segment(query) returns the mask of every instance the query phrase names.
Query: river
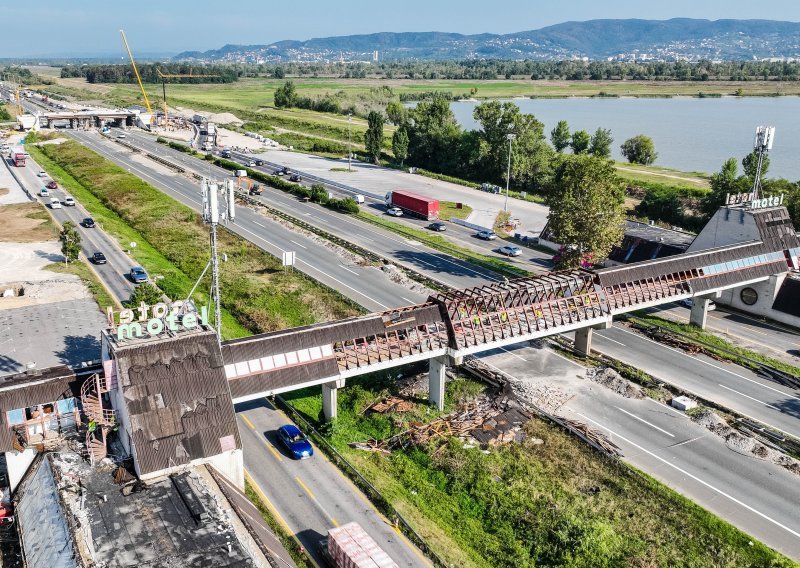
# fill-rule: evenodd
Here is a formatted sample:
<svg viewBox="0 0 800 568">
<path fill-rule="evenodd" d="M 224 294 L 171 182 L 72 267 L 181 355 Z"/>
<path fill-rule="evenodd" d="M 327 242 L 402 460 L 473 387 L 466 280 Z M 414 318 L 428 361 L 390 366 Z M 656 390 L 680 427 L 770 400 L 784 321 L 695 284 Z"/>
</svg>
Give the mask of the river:
<svg viewBox="0 0 800 568">
<path fill-rule="evenodd" d="M 646 134 L 654 140 L 658 156 L 655 165 L 686 171 L 717 172 L 726 159 L 733 157 L 739 160 L 751 151 L 756 125 L 776 126 L 775 144 L 770 154 L 770 166 L 767 177 L 784 177 L 792 181 L 800 181 L 800 97 L 786 96 L 782 97 L 738 97 L 704 98 L 680 97 L 659 99 L 651 98 L 627 98 L 513 99 L 523 112 L 532 114 L 544 123 L 547 136 L 559 120 L 567 120 L 572 131 L 582 129 L 592 133 L 599 127 L 610 129 L 614 138 L 613 153 L 615 159 L 623 160 L 618 147 L 625 139 L 638 134 Z M 477 102 L 452 102 L 452 108 L 460 124 L 468 130 L 478 126 L 471 115 Z"/>
</svg>

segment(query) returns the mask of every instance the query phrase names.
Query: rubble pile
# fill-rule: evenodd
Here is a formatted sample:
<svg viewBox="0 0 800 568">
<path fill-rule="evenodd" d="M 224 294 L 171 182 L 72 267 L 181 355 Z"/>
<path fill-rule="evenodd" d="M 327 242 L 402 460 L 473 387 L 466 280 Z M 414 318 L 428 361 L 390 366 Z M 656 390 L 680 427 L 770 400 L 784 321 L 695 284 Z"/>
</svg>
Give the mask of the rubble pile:
<svg viewBox="0 0 800 568">
<path fill-rule="evenodd" d="M 587 377 L 591 380 L 601 385 L 626 398 L 639 399 L 644 399 L 646 396 L 642 389 L 621 376 L 618 372 L 611 368 L 605 368 L 601 370 L 591 368 L 587 370 Z"/>
</svg>

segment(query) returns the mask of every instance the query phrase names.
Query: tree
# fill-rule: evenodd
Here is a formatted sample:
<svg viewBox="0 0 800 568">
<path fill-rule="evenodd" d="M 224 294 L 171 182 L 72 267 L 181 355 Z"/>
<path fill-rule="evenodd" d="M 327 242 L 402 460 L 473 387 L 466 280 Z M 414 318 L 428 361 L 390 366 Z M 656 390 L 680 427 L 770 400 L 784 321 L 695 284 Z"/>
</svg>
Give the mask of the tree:
<svg viewBox="0 0 800 568">
<path fill-rule="evenodd" d="M 624 187 L 616 174 L 613 162 L 590 155 L 562 156 L 557 167 L 546 199 L 550 209 L 548 221 L 554 241 L 563 245 L 563 249 L 557 260 L 557 268 L 562 269 L 579 267 L 599 262 L 606 258 L 614 246 L 620 243 L 624 234 Z"/>
<path fill-rule="evenodd" d="M 277 66 L 273 71 L 273 75 L 272 73 L 273 78 L 279 79 L 283 79 L 285 77 L 285 73 L 283 68 L 281 66 Z"/>
<path fill-rule="evenodd" d="M 364 140 L 367 153 L 377 165 L 379 162 L 383 140 L 383 128 L 384 122 L 383 115 L 376 111 L 371 111 L 368 115 L 368 128 L 364 136 Z"/>
<path fill-rule="evenodd" d="M 405 160 L 408 156 L 409 138 L 405 128 L 401 128 L 396 130 L 392 138 L 392 147 L 395 159 L 399 161 L 401 168 Z"/>
<path fill-rule="evenodd" d="M 390 101 L 387 105 L 386 112 L 389 122 L 399 127 L 405 125 L 408 120 L 408 109 L 403 104 L 398 101 Z"/>
<path fill-rule="evenodd" d="M 651 138 L 645 135 L 640 134 L 625 141 L 621 146 L 621 153 L 628 159 L 629 163 L 635 163 L 645 165 L 650 165 L 656 160 L 657 156 L 654 144 Z"/>
<path fill-rule="evenodd" d="M 613 138 L 609 129 L 598 128 L 592 136 L 588 150 L 589 153 L 596 156 L 604 158 L 611 158 L 611 146 L 613 142 Z"/>
<path fill-rule="evenodd" d="M 149 282 L 137 285 L 126 304 L 131 307 L 140 305 L 143 301 L 147 305 L 152 305 L 161 302 L 163 294 L 162 291 L 153 284 Z"/>
<path fill-rule="evenodd" d="M 81 237 L 76 228 L 75 224 L 71 221 L 67 221 L 62 225 L 62 229 L 60 233 L 61 251 L 65 258 L 65 263 L 73 262 L 78 259 L 79 254 L 81 250 Z"/>
<path fill-rule="evenodd" d="M 571 137 L 570 146 L 574 154 L 582 154 L 587 153 L 591 140 L 590 134 L 584 130 L 574 131 Z"/>
<path fill-rule="evenodd" d="M 295 106 L 297 102 L 297 95 L 295 87 L 292 81 L 287 81 L 284 85 L 276 89 L 274 95 L 274 103 L 277 108 L 289 108 Z"/>
<path fill-rule="evenodd" d="M 567 121 L 561 120 L 551 132 L 550 137 L 552 143 L 557 152 L 561 152 L 569 146 L 570 142 L 570 130 Z"/>
<path fill-rule="evenodd" d="M 741 162 L 744 170 L 744 174 L 752 180 L 755 179 L 758 160 L 758 154 L 755 150 L 743 158 Z M 765 154 L 762 163 L 762 169 L 761 173 L 762 177 L 766 176 L 770 163 L 768 155 Z"/>
<path fill-rule="evenodd" d="M 738 165 L 735 158 L 730 158 L 724 162 L 720 171 L 712 175 L 710 180 L 711 190 L 702 202 L 700 208 L 706 218 L 710 218 L 717 210 L 721 206 L 725 203 L 726 194 L 735 194 L 743 191 L 747 191 L 749 186 L 749 180 L 743 176 L 738 176 Z"/>
<path fill-rule="evenodd" d="M 408 129 L 409 141 L 409 162 L 416 166 L 435 171 L 446 172 L 454 170 L 457 154 L 454 150 L 458 148 L 461 134 L 460 128 L 450 107 L 450 97 L 441 93 L 437 93 L 428 99 L 420 101 L 416 107 L 409 112 L 410 124 Z"/>
</svg>

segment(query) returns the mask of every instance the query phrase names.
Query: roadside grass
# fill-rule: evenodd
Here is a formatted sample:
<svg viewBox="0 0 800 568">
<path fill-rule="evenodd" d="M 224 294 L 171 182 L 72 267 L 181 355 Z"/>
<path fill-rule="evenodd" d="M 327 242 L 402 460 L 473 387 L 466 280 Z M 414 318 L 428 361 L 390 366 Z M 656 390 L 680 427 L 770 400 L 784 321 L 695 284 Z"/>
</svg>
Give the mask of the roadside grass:
<svg viewBox="0 0 800 568">
<path fill-rule="evenodd" d="M 98 209 L 98 219 L 127 247 L 128 239 L 138 242 L 133 255 L 155 274 L 159 286 L 171 298 L 185 297 L 207 264 L 209 254 L 207 229 L 202 223 L 198 214 L 128 172 L 73 141 L 62 144 L 45 146 L 35 149 L 75 179 L 65 184 L 89 210 Z M 361 312 L 360 308 L 337 292 L 321 285 L 302 274 L 284 272 L 278 260 L 241 238 L 225 230 L 218 231 L 219 252 L 228 259 L 222 266 L 221 275 L 222 303 L 232 317 L 223 332 L 224 338 L 237 337 L 249 332 L 259 333 L 350 316 Z M 206 300 L 204 291 L 198 295 Z"/>
<path fill-rule="evenodd" d="M 465 219 L 472 213 L 473 208 L 465 204 L 461 204 L 460 208 L 456 202 L 440 201 L 440 217 L 442 220 Z"/>
<path fill-rule="evenodd" d="M 69 264 L 59 263 L 53 263 L 48 265 L 43 269 L 53 272 L 77 275 L 87 287 L 97 304 L 101 312 L 105 313 L 106 308 L 110 306 L 117 306 L 118 302 L 108 293 L 95 274 L 81 259 L 77 261 Z"/>
<path fill-rule="evenodd" d="M 415 449 L 397 450 L 388 456 L 349 448 L 349 443 L 389 437 L 403 431 L 411 421 L 429 421 L 439 415 L 423 398 L 409 414 L 363 414 L 366 405 L 396 390 L 394 377 L 387 375 L 353 379 L 339 394 L 338 417 L 331 426 L 322 425 L 320 389 L 308 389 L 283 395 L 285 400 L 324 432 L 328 441 L 370 481 L 449 565 L 488 568 L 535 566 L 795 566 L 792 562 L 683 497 L 647 475 L 599 455 L 582 442 L 536 417 L 524 427 L 528 437 L 522 444 L 489 449 L 487 453 L 457 438 Z M 482 384 L 463 378 L 447 382 L 446 411 L 453 410 L 456 397 L 467 401 L 485 388 Z"/>
<path fill-rule="evenodd" d="M 708 344 L 715 353 L 724 359 L 748 368 L 754 367 L 747 359 L 769 366 L 800 378 L 800 367 L 789 364 L 762 354 L 733 344 L 715 334 L 700 329 L 692 325 L 679 323 L 642 311 L 635 311 L 631 315 L 635 321 L 658 326 L 668 330 L 680 333 L 691 338 Z"/>
<path fill-rule="evenodd" d="M 448 240 L 438 235 L 432 234 L 428 231 L 404 226 L 375 215 L 362 211 L 353 215 L 357 218 L 392 231 L 403 236 L 408 237 L 462 260 L 468 261 L 493 271 L 515 278 L 519 277 L 530 276 L 530 272 L 522 268 L 515 266 L 504 260 L 487 256 L 453 244 Z"/>
</svg>

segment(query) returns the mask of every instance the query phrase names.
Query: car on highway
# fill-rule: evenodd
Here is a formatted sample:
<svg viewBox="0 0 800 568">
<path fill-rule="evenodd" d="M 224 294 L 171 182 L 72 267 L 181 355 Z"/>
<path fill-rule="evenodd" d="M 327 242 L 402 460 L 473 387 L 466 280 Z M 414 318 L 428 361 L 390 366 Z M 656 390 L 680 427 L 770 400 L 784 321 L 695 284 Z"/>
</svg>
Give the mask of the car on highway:
<svg viewBox="0 0 800 568">
<path fill-rule="evenodd" d="M 40 196 L 45 197 L 49 197 L 50 195 L 50 194 L 49 190 L 45 187 L 40 190 Z"/>
<path fill-rule="evenodd" d="M 403 215 L 403 210 L 398 207 L 391 207 L 387 209 L 386 214 L 391 216 L 395 216 L 398 217 Z"/>
<path fill-rule="evenodd" d="M 683 300 L 682 299 L 680 303 L 686 307 L 691 309 L 693 306 L 693 299 L 689 298 Z M 716 310 L 716 306 L 715 302 L 711 301 L 709 301 L 707 309 L 708 311 L 712 311 Z"/>
<path fill-rule="evenodd" d="M 435 222 L 428 225 L 427 228 L 433 231 L 439 232 L 443 232 L 446 231 L 446 227 L 445 223 L 441 222 Z"/>
<path fill-rule="evenodd" d="M 37 174 L 38 177 L 47 177 L 47 173 L 44 171 L 39 171 Z"/>
<path fill-rule="evenodd" d="M 256 167 L 256 165 L 257 165 L 255 161 L 250 161 L 248 162 L 247 163 L 247 167 Z"/>
<path fill-rule="evenodd" d="M 126 138 L 126 134 L 125 133 L 121 133 L 116 136 L 118 139 L 122 139 Z"/>
<path fill-rule="evenodd" d="M 498 238 L 497 234 L 492 231 L 487 230 L 483 230 L 476 233 L 475 237 L 485 240 L 493 240 Z"/>
<path fill-rule="evenodd" d="M 289 174 L 289 169 L 286 167 L 281 167 L 283 168 L 278 168 L 273 171 L 273 175 L 281 176 Z"/>
<path fill-rule="evenodd" d="M 299 174 L 295 173 L 290 175 L 290 181 L 294 182 L 298 182 L 302 181 L 302 177 Z"/>
<path fill-rule="evenodd" d="M 92 218 L 88 217 L 90 218 L 86 218 L 81 221 L 81 225 L 86 228 L 93 228 L 96 226 L 95 222 Z"/>
<path fill-rule="evenodd" d="M 77 204 L 71 196 L 67 195 L 64 199 L 63 201 L 63 205 L 68 206 L 74 206 Z"/>
<path fill-rule="evenodd" d="M 258 159 L 254 162 L 256 166 L 263 166 L 264 164 L 263 160 Z"/>
<path fill-rule="evenodd" d="M 302 459 L 311 457 L 313 454 L 313 448 L 307 437 L 293 423 L 279 427 L 277 431 L 277 437 L 294 459 Z"/>
<path fill-rule="evenodd" d="M 58 187 L 57 183 L 53 180 L 50 180 L 46 185 L 47 188 L 50 189 L 57 189 Z"/>
<path fill-rule="evenodd" d="M 141 267 L 132 267 L 129 273 L 130 279 L 135 283 L 143 283 L 148 281 L 148 276 L 145 270 Z"/>
<path fill-rule="evenodd" d="M 50 199 L 50 205 L 51 209 L 61 209 L 62 205 L 58 198 L 54 197 Z"/>
<path fill-rule="evenodd" d="M 520 256 L 522 253 L 520 247 L 512 245 L 506 245 L 497 250 L 499 253 L 507 256 L 512 257 Z"/>
<path fill-rule="evenodd" d="M 105 256 L 102 252 L 96 252 L 92 255 L 91 260 L 93 263 L 98 265 L 107 263 L 107 260 Z"/>
</svg>

